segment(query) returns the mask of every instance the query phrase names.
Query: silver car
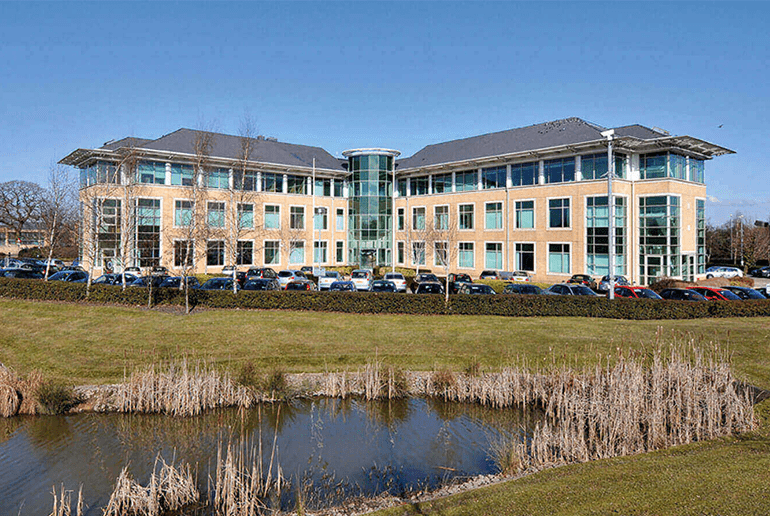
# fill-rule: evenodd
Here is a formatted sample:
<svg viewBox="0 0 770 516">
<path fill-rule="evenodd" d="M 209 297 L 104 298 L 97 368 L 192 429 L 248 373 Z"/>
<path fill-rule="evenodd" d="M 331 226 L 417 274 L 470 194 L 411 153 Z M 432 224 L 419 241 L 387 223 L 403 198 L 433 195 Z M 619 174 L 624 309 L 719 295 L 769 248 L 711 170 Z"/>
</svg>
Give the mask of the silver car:
<svg viewBox="0 0 770 516">
<path fill-rule="evenodd" d="M 286 285 L 291 281 L 302 279 L 306 279 L 305 275 L 302 271 L 296 270 L 283 270 L 278 273 L 278 279 L 282 289 L 286 290 Z"/>
<path fill-rule="evenodd" d="M 319 290 L 328 290 L 332 284 L 336 281 L 341 281 L 343 278 L 339 272 L 335 271 L 326 271 L 323 276 L 318 279 L 318 286 Z"/>
<path fill-rule="evenodd" d="M 373 278 L 373 273 L 369 270 L 362 269 L 358 270 L 354 270 L 351 274 L 351 279 L 355 286 L 358 291 L 369 291 L 371 288 L 371 282 Z"/>
<path fill-rule="evenodd" d="M 404 277 L 401 273 L 393 272 L 384 274 L 384 279 L 393 282 L 396 286 L 397 292 L 406 292 L 407 288 L 407 283 Z"/>
</svg>

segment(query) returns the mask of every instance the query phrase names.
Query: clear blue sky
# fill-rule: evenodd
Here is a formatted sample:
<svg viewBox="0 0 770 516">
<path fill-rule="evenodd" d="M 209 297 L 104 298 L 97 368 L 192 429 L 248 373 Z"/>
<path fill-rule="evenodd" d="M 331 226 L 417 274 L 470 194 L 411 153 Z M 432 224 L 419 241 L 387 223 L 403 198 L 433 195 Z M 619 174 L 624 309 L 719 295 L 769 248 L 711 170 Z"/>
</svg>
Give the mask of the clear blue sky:
<svg viewBox="0 0 770 516">
<path fill-rule="evenodd" d="M 708 216 L 712 223 L 722 223 L 735 211 L 766 220 L 770 217 L 770 180 L 766 155 L 770 142 L 770 30 L 770 3 L 501 3 L 292 2 L 206 3 L 0 3 L 0 181 L 23 178 L 44 184 L 50 164 L 77 148 L 99 146 L 108 140 L 131 136 L 156 138 L 182 127 L 213 127 L 221 132 L 236 133 L 245 112 L 252 116 L 260 133 L 289 142 L 321 146 L 335 155 L 348 148 L 375 146 L 397 148 L 407 157 L 428 144 L 574 116 L 609 127 L 637 123 L 699 138 L 736 150 L 738 155 L 717 158 L 707 164 Z"/>
</svg>

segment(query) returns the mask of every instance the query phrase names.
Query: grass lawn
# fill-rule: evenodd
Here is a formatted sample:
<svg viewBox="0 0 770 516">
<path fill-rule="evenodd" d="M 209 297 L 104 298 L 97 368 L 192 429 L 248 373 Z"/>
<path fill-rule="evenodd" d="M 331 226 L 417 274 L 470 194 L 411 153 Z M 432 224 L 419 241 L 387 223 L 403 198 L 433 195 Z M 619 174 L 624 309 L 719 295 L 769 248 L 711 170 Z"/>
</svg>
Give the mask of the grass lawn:
<svg viewBox="0 0 770 516">
<path fill-rule="evenodd" d="M 405 369 L 424 370 L 446 366 L 460 371 L 477 360 L 483 368 L 496 368 L 514 363 L 524 356 L 530 366 L 548 366 L 556 359 L 596 364 L 597 356 L 615 352 L 616 347 L 640 348 L 654 343 L 658 329 L 666 336 L 691 333 L 700 339 L 717 341 L 732 350 L 736 375 L 762 387 L 770 389 L 770 318 L 710 319 L 670 321 L 628 321 L 581 318 L 507 318 L 503 317 L 370 315 L 307 312 L 212 310 L 187 315 L 134 308 L 10 300 L 0 300 L 0 360 L 23 374 L 37 367 L 47 376 L 76 384 L 116 382 L 136 367 L 186 355 L 237 368 L 250 359 L 257 367 L 279 367 L 289 372 L 355 369 L 376 358 Z"/>
<path fill-rule="evenodd" d="M 448 516 L 471 515 L 545 516 L 603 515 L 615 514 L 629 516 L 683 516 L 688 515 L 757 516 L 770 514 L 770 400 L 756 407 L 761 424 L 760 430 L 751 434 L 682 446 L 658 452 L 574 465 L 548 470 L 516 480 L 464 493 L 432 502 L 407 505 L 374 513 L 379 516 L 422 515 Z"/>
</svg>

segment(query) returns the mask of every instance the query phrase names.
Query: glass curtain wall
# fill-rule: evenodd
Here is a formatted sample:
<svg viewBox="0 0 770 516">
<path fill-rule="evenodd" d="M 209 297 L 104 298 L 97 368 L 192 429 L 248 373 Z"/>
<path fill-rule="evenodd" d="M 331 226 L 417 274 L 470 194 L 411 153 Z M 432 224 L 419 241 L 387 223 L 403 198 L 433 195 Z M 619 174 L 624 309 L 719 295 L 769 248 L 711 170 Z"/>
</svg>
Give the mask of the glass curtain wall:
<svg viewBox="0 0 770 516">
<path fill-rule="evenodd" d="M 370 153 L 354 151 L 348 151 L 344 154 L 349 158 L 349 169 L 352 173 L 351 183 L 352 193 L 349 203 L 349 263 L 369 268 L 391 264 L 392 256 L 392 218 L 393 214 L 392 199 L 392 178 L 395 152 Z"/>
<path fill-rule="evenodd" d="M 586 230 L 587 252 L 586 268 L 588 274 L 604 276 L 609 274 L 609 209 L 607 196 L 587 197 L 586 216 Z M 615 214 L 614 227 L 615 237 L 614 274 L 621 275 L 626 275 L 626 252 L 627 218 L 626 199 L 622 197 L 615 197 Z"/>
<path fill-rule="evenodd" d="M 640 221 L 640 280 L 642 284 L 649 284 L 664 276 L 676 278 L 682 278 L 681 261 L 680 232 L 681 217 L 680 198 L 675 196 L 650 196 L 639 198 Z"/>
</svg>

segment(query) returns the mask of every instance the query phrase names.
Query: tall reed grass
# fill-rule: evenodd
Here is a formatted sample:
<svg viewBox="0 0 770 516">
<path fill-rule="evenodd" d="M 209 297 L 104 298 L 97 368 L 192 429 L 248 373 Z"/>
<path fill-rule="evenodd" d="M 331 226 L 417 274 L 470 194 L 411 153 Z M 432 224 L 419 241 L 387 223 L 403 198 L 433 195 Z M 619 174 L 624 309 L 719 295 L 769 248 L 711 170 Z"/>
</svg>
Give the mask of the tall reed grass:
<svg viewBox="0 0 770 516">
<path fill-rule="evenodd" d="M 65 490 L 63 483 L 58 494 L 55 488 L 52 488 L 53 502 L 53 508 L 50 516 L 72 516 L 73 514 L 71 505 L 72 503 L 72 490 Z M 82 516 L 83 512 L 82 489 L 83 486 L 81 485 L 78 492 L 78 497 L 75 512 L 75 516 Z"/>
</svg>

